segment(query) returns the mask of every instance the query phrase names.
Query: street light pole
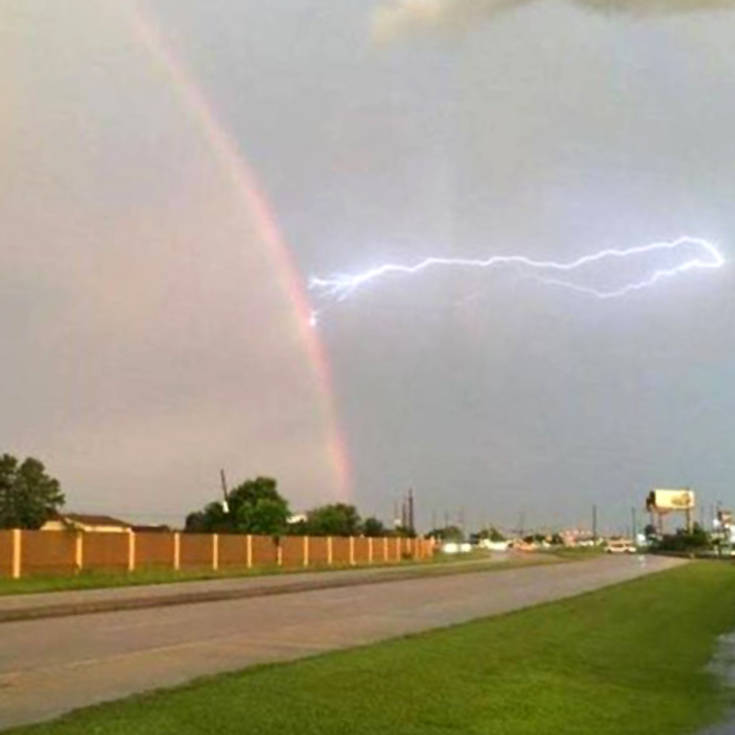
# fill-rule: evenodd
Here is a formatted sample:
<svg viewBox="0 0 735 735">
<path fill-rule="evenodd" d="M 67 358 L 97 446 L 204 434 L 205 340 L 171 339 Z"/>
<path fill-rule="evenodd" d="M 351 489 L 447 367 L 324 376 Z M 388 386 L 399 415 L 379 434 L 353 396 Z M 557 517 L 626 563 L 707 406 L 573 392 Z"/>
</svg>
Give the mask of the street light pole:
<svg viewBox="0 0 735 735">
<path fill-rule="evenodd" d="M 631 510 L 632 526 L 632 539 L 634 544 L 637 536 L 637 527 L 636 508 L 632 506 Z"/>
<path fill-rule="evenodd" d="M 597 540 L 597 506 L 593 504 L 592 509 L 592 525 L 593 541 L 596 542 Z"/>
</svg>

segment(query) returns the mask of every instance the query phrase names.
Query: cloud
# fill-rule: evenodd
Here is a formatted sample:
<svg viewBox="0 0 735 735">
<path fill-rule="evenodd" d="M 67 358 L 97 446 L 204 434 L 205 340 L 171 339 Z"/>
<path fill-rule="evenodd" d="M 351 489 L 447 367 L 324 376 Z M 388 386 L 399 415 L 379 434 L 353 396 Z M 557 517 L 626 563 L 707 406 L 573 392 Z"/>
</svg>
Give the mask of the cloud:
<svg viewBox="0 0 735 735">
<path fill-rule="evenodd" d="M 382 5 L 375 9 L 372 20 L 372 36 L 377 43 L 385 43 L 410 33 L 433 32 L 461 33 L 470 30 L 475 23 L 487 20 L 504 11 L 534 2 L 534 0 L 396 0 L 392 3 Z M 735 9 L 735 0 L 571 0 L 576 4 L 594 12 L 640 16 L 666 15 L 706 10 Z"/>
<path fill-rule="evenodd" d="M 501 11 L 523 4 L 531 0 L 398 0 L 394 3 L 380 6 L 375 10 L 372 21 L 372 35 L 376 42 L 385 43 L 410 33 L 433 31 L 461 32 L 469 29 L 474 21 L 486 19 Z"/>
</svg>

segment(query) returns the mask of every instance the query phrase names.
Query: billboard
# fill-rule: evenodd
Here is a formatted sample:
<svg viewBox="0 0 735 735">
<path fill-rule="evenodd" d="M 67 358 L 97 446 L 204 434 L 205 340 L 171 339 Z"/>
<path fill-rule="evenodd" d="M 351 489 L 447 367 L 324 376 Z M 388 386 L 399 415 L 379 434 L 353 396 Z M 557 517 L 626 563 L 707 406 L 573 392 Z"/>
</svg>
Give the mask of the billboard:
<svg viewBox="0 0 735 735">
<path fill-rule="evenodd" d="M 692 510 L 695 506 L 695 493 L 687 489 L 656 489 L 652 491 L 649 502 L 657 511 L 676 510 Z"/>
</svg>

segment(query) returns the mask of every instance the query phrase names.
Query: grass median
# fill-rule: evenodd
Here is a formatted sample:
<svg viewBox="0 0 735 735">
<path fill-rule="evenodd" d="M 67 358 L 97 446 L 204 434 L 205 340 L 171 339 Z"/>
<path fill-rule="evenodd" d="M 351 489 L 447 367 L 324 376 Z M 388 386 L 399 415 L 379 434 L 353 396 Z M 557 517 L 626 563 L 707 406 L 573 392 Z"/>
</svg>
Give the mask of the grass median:
<svg viewBox="0 0 735 735">
<path fill-rule="evenodd" d="M 689 733 L 721 714 L 733 698 L 705 668 L 719 635 L 735 627 L 735 568 L 731 565 L 699 562 L 574 598 L 468 624 L 287 664 L 263 666 L 199 681 L 181 688 L 142 695 L 73 713 L 56 722 L 11 731 L 31 735 L 123 734 L 150 735 L 169 732 L 185 735 L 216 732 L 220 735 L 249 733 L 321 735 L 390 733 L 421 735 L 500 733 L 506 735 L 654 733 L 658 735 Z"/>
<path fill-rule="evenodd" d="M 98 589 L 221 579 L 228 579 L 283 575 L 363 569 L 379 569 L 398 568 L 424 573 L 441 573 L 451 564 L 466 569 L 460 562 L 475 562 L 470 571 L 477 571 L 485 561 L 487 568 L 500 569 L 573 559 L 551 553 L 511 555 L 505 560 L 486 552 L 475 552 L 465 555 L 448 555 L 438 554 L 431 558 L 419 561 L 405 560 L 397 562 L 360 565 L 339 564 L 303 567 L 278 567 L 274 565 L 250 568 L 238 567 L 216 571 L 202 568 L 176 571 L 168 568 L 150 568 L 127 572 L 86 570 L 74 575 L 40 575 L 13 579 L 0 577 L 0 596 L 93 589 Z"/>
</svg>

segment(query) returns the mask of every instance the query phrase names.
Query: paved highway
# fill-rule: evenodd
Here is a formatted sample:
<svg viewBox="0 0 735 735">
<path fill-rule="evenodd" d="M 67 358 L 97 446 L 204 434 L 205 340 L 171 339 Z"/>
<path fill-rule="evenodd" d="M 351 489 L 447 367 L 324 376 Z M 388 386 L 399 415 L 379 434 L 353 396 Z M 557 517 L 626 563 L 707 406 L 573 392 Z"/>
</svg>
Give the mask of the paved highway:
<svg viewBox="0 0 735 735">
<path fill-rule="evenodd" d="M 287 660 L 487 616 L 588 591 L 683 563 L 670 558 L 607 557 L 591 561 L 423 578 L 244 599 L 0 624 L 0 726 L 4 727 L 51 718 L 74 708 L 120 697 L 151 688 L 179 684 L 197 676 L 240 668 L 267 661 Z"/>
</svg>

